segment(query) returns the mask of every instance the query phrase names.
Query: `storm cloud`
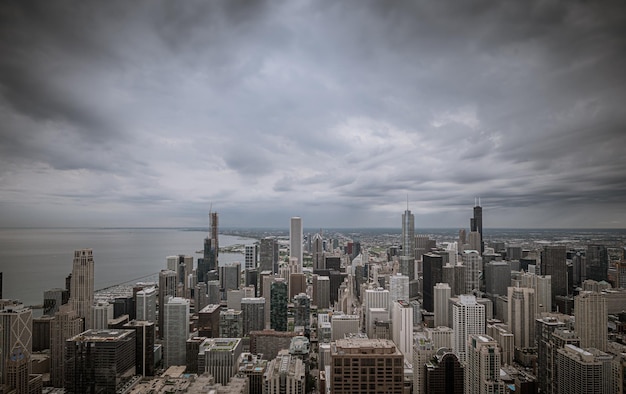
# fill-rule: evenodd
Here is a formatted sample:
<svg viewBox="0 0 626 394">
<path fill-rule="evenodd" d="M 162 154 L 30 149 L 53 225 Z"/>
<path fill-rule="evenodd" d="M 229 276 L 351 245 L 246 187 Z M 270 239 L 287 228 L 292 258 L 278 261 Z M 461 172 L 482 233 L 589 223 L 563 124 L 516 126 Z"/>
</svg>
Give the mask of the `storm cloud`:
<svg viewBox="0 0 626 394">
<path fill-rule="evenodd" d="M 222 226 L 287 226 L 289 216 L 302 216 L 306 227 L 399 226 L 407 197 L 418 227 L 467 227 L 475 197 L 480 195 L 487 227 L 626 227 L 626 5 L 620 1 L 597 2 L 513 1 L 189 1 L 154 1 L 3 1 L 0 5 L 0 215 L 3 226 L 204 226 L 209 208 L 219 212 Z"/>
</svg>

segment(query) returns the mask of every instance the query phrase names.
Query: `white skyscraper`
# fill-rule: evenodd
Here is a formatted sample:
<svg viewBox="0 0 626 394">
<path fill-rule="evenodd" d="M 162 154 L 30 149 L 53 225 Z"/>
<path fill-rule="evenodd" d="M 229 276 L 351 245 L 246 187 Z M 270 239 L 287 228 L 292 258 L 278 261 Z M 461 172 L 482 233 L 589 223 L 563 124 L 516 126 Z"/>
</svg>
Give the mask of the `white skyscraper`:
<svg viewBox="0 0 626 394">
<path fill-rule="evenodd" d="M 535 303 L 536 301 L 534 289 L 523 287 L 508 287 L 508 330 L 514 335 L 515 347 L 522 348 L 526 348 L 535 347 Z"/>
<path fill-rule="evenodd" d="M 143 321 L 156 322 L 156 306 L 157 292 L 155 287 L 144 288 L 144 289 L 137 292 L 136 299 L 136 320 Z"/>
<path fill-rule="evenodd" d="M 401 300 L 392 303 L 391 313 L 392 327 L 392 339 L 398 348 L 405 356 L 405 360 L 412 363 L 413 361 L 413 309 L 407 301 Z"/>
<path fill-rule="evenodd" d="M 409 277 L 405 275 L 398 273 L 398 274 L 390 276 L 389 280 L 390 282 L 390 302 L 400 300 L 409 301 Z"/>
<path fill-rule="evenodd" d="M 92 329 L 99 330 L 104 329 L 108 329 L 108 321 L 113 318 L 114 312 L 113 308 L 113 304 L 103 301 L 95 304 L 92 309 L 93 313 L 92 325 Z"/>
<path fill-rule="evenodd" d="M 92 328 L 92 306 L 94 302 L 94 262 L 92 249 L 83 249 L 74 251 L 73 267 L 72 271 L 71 286 L 70 292 L 71 294 L 69 302 L 77 313 L 79 317 L 85 319 L 85 324 L 87 329 Z"/>
<path fill-rule="evenodd" d="M 453 328 L 454 334 L 452 347 L 455 353 L 459 356 L 459 360 L 463 363 L 466 363 L 467 349 L 467 340 L 470 335 L 475 334 L 485 334 L 485 306 L 477 302 L 475 296 L 467 295 L 461 295 L 456 303 L 453 304 Z"/>
<path fill-rule="evenodd" d="M 474 290 L 480 290 L 480 276 L 482 269 L 482 258 L 479 251 L 475 250 L 465 250 L 462 256 L 463 264 L 466 268 L 465 274 L 466 280 L 465 292 L 469 294 Z"/>
<path fill-rule="evenodd" d="M 449 299 L 451 296 L 451 287 L 446 283 L 437 283 L 434 287 L 434 323 L 435 327 L 442 326 L 449 326 L 449 313 L 448 309 L 449 303 Z"/>
<path fill-rule="evenodd" d="M 164 340 L 165 366 L 168 367 L 174 365 L 186 365 L 186 342 L 188 338 L 189 324 L 189 313 L 190 307 L 189 300 L 178 297 L 170 297 L 164 307 Z"/>
<path fill-rule="evenodd" d="M 303 242 L 303 232 L 302 219 L 299 217 L 292 217 L 290 223 L 290 257 L 294 257 L 298 259 L 298 263 L 300 267 L 299 273 L 303 271 L 301 269 L 303 262 L 303 252 L 302 248 Z"/>
<path fill-rule="evenodd" d="M 575 331 L 580 338 L 580 343 L 582 348 L 595 348 L 603 351 L 607 351 L 608 331 L 608 316 L 607 301 L 602 293 L 583 291 L 574 299 Z"/>
</svg>

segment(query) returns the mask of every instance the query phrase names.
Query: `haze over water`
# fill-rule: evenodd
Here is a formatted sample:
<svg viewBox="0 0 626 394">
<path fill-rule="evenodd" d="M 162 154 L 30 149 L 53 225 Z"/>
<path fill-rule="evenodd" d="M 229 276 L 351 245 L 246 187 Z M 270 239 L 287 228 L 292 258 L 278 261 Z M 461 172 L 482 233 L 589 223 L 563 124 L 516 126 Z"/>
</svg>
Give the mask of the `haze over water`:
<svg viewBox="0 0 626 394">
<path fill-rule="evenodd" d="M 172 255 L 185 254 L 194 256 L 194 269 L 197 264 L 197 258 L 203 255 L 194 253 L 203 249 L 203 242 L 207 232 L 187 229 L 119 228 L 68 228 L 64 229 L 0 229 L 0 272 L 3 272 L 3 298 L 20 299 L 25 305 L 34 305 L 43 303 L 43 292 L 48 289 L 65 287 L 65 277 L 71 272 L 74 249 L 93 248 L 95 271 L 95 289 L 126 282 L 132 282 L 156 273 L 166 267 L 166 257 Z M 254 239 L 220 234 L 220 247 L 238 244 L 254 244 Z M 220 253 L 220 264 L 235 261 L 244 261 L 243 253 Z"/>
</svg>

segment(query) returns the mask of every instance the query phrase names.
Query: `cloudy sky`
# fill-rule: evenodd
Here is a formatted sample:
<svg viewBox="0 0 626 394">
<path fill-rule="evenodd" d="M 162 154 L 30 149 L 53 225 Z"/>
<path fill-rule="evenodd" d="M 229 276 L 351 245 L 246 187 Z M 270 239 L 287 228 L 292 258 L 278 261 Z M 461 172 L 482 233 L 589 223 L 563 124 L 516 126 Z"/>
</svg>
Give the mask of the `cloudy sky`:
<svg viewBox="0 0 626 394">
<path fill-rule="evenodd" d="M 481 196 L 485 227 L 626 227 L 626 7 L 623 1 L 590 2 L 514 1 L 156 1 L 14 1 L 0 2 L 0 226 L 206 226 L 209 207 L 220 214 L 221 226 L 288 226 L 290 216 L 302 216 L 305 227 L 400 227 L 407 196 L 418 227 L 468 227 L 475 196 Z"/>
</svg>

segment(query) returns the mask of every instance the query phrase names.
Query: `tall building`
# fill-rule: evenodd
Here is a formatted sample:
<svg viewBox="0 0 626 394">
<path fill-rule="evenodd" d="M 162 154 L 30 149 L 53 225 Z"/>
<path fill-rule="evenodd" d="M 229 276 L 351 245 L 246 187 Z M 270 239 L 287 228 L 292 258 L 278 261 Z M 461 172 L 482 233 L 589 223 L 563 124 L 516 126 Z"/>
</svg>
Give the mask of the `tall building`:
<svg viewBox="0 0 626 394">
<path fill-rule="evenodd" d="M 448 308 L 449 304 L 449 299 L 452 295 L 450 286 L 446 283 L 437 283 L 434 287 L 434 323 L 435 327 L 442 326 L 449 326 L 449 312 Z"/>
<path fill-rule="evenodd" d="M 570 316 L 561 314 L 549 314 L 535 320 L 536 324 L 537 362 L 537 382 L 542 393 L 554 394 L 557 378 L 556 350 L 568 344 L 573 344 L 577 346 L 580 344 L 579 338 L 575 336 L 573 332 L 567 329 L 570 320 Z"/>
<path fill-rule="evenodd" d="M 189 311 L 190 305 L 189 300 L 178 297 L 170 297 L 165 304 L 163 309 L 165 322 L 164 329 L 164 366 L 169 367 L 175 365 L 185 365 L 186 359 L 186 344 L 189 334 Z"/>
<path fill-rule="evenodd" d="M 293 311 L 294 313 L 294 325 L 304 327 L 306 331 L 310 330 L 311 323 L 310 320 L 310 313 L 311 299 L 304 293 L 300 293 L 294 297 L 293 303 L 294 305 Z"/>
<path fill-rule="evenodd" d="M 117 387 L 125 376 L 134 372 L 135 364 L 135 332 L 131 330 L 88 330 L 71 338 L 66 342 L 65 351 L 65 382 L 64 386 L 69 393 L 115 393 Z"/>
<path fill-rule="evenodd" d="M 330 392 L 337 394 L 372 394 L 377 393 L 400 394 L 404 393 L 404 356 L 392 341 L 381 339 L 341 339 L 331 343 L 330 366 L 331 374 L 329 378 L 330 382 Z"/>
<path fill-rule="evenodd" d="M 134 320 L 122 326 L 124 330 L 135 330 L 135 374 L 145 376 L 155 376 L 155 359 L 154 355 L 155 337 L 155 322 Z"/>
<path fill-rule="evenodd" d="M 574 314 L 575 312 L 575 331 L 580 339 L 581 348 L 595 348 L 603 351 L 607 351 L 608 331 L 608 312 L 606 299 L 602 293 L 594 292 L 581 292 L 575 299 Z"/>
<path fill-rule="evenodd" d="M 259 272 L 270 271 L 275 275 L 278 271 L 279 250 L 278 243 L 276 239 L 272 237 L 267 237 L 260 240 L 260 259 Z"/>
<path fill-rule="evenodd" d="M 452 348 L 459 357 L 462 363 L 466 363 L 467 349 L 467 340 L 470 335 L 476 334 L 481 335 L 485 333 L 485 306 L 477 302 L 476 297 L 468 295 L 461 295 L 458 301 L 452 305 L 453 331 L 454 331 L 453 344 Z"/>
<path fill-rule="evenodd" d="M 546 245 L 541 253 L 541 275 L 551 275 L 552 305 L 556 305 L 556 296 L 567 296 L 569 292 L 568 289 L 568 274 L 566 258 L 566 247 L 563 245 L 550 246 Z"/>
<path fill-rule="evenodd" d="M 292 217 L 290 221 L 290 258 L 298 258 L 298 264 L 300 268 L 299 272 L 302 272 L 303 258 L 303 234 L 302 219 L 299 217 Z"/>
<path fill-rule="evenodd" d="M 289 354 L 286 350 L 282 350 L 276 358 L 270 361 L 263 376 L 264 385 L 262 393 L 300 394 L 305 393 L 306 379 L 306 373 L 304 364 L 302 360 Z"/>
<path fill-rule="evenodd" d="M 30 373 L 30 359 L 32 351 L 32 312 L 30 308 L 25 307 L 21 304 L 17 303 L 13 303 L 0 308 L 0 388 L 4 385 L 17 389 L 27 387 Z M 10 366 L 10 360 L 14 354 L 21 362 L 17 362 Z"/>
<path fill-rule="evenodd" d="M 464 368 L 457 357 L 450 348 L 440 348 L 427 364 L 424 367 L 424 393 L 433 394 L 464 394 Z"/>
<path fill-rule="evenodd" d="M 392 338 L 394 342 L 398 347 L 400 351 L 404 354 L 405 358 L 408 362 L 412 362 L 413 356 L 413 309 L 407 301 L 401 300 L 393 302 L 391 307 L 392 333 Z"/>
<path fill-rule="evenodd" d="M 107 329 L 109 320 L 113 318 L 113 305 L 105 301 L 100 301 L 92 306 L 92 328 L 96 330 L 99 329 Z"/>
<path fill-rule="evenodd" d="M 44 307 L 43 314 L 46 315 L 53 316 L 59 309 L 62 304 L 67 303 L 67 298 L 69 295 L 67 290 L 59 288 L 53 288 L 55 289 L 46 290 L 44 293 Z"/>
<path fill-rule="evenodd" d="M 70 303 L 79 316 L 84 319 L 87 328 L 91 328 L 92 324 L 92 314 L 91 310 L 94 299 L 94 266 L 93 253 L 92 249 L 83 249 L 74 251 L 73 266 L 71 280 L 71 290 Z"/>
<path fill-rule="evenodd" d="M 261 297 L 256 298 L 242 298 L 241 307 L 243 314 L 243 336 L 248 336 L 251 331 L 259 331 L 265 328 L 264 322 L 265 318 L 265 309 L 266 307 L 265 298 Z"/>
<path fill-rule="evenodd" d="M 509 262 L 505 261 L 490 261 L 484 265 L 484 270 L 485 292 L 490 295 L 494 296 L 503 296 L 507 294 L 507 289 L 511 284 L 511 266 Z"/>
<path fill-rule="evenodd" d="M 209 304 L 208 288 L 206 282 L 200 282 L 195 285 L 194 291 L 194 309 L 196 313 L 202 309 Z"/>
<path fill-rule="evenodd" d="M 434 304 L 434 298 L 433 289 L 436 283 L 441 283 L 443 278 L 443 256 L 433 253 L 427 253 L 422 256 L 423 262 L 423 308 L 429 312 L 433 312 Z"/>
<path fill-rule="evenodd" d="M 156 309 L 157 291 L 155 287 L 148 287 L 141 290 L 136 293 L 136 319 L 141 321 L 145 321 L 156 322 Z"/>
<path fill-rule="evenodd" d="M 334 341 L 345 338 L 349 334 L 355 334 L 359 333 L 360 329 L 360 320 L 358 315 L 333 315 L 331 320 L 332 340 Z"/>
<path fill-rule="evenodd" d="M 270 327 L 278 331 L 287 331 L 287 315 L 288 293 L 288 287 L 283 278 L 275 278 L 274 282 L 270 286 Z"/>
<path fill-rule="evenodd" d="M 255 269 L 257 266 L 257 246 L 256 244 L 254 245 L 246 245 L 245 248 L 244 260 L 245 264 L 245 268 L 246 270 Z"/>
<path fill-rule="evenodd" d="M 171 270 L 162 270 L 159 272 L 158 305 L 159 312 L 158 315 L 158 328 L 159 338 L 163 339 L 164 332 L 165 312 L 164 314 L 165 305 L 169 297 L 176 297 L 177 279 L 177 275 L 175 271 Z"/>
<path fill-rule="evenodd" d="M 608 280 L 609 259 L 608 254 L 607 247 L 603 245 L 592 244 L 587 246 L 586 256 L 586 279 L 591 279 L 599 282 Z"/>
<path fill-rule="evenodd" d="M 470 219 L 470 232 L 478 232 L 480 235 L 480 249 L 478 249 L 482 255 L 484 251 L 483 230 L 482 208 L 480 205 L 480 200 L 478 200 L 473 209 L 473 218 Z"/>
<path fill-rule="evenodd" d="M 66 340 L 78 334 L 83 331 L 84 322 L 70 306 L 66 304 L 60 307 L 59 311 L 55 315 L 50 325 L 50 378 L 52 386 L 60 388 L 64 386 L 64 360 L 65 344 Z"/>
<path fill-rule="evenodd" d="M 243 336 L 243 312 L 240 310 L 227 309 L 227 310 L 220 310 L 219 336 L 222 338 L 239 338 Z"/>
<path fill-rule="evenodd" d="M 330 278 L 327 276 L 317 276 L 316 296 L 314 298 L 314 303 L 318 306 L 318 310 L 330 308 Z"/>
<path fill-rule="evenodd" d="M 407 203 L 407 209 L 402 216 L 402 251 L 400 257 L 400 273 L 408 277 L 410 281 L 415 279 L 415 270 L 414 266 L 415 256 L 415 233 L 414 216 L 408 208 L 408 201 Z"/>
<path fill-rule="evenodd" d="M 324 241 L 320 233 L 316 233 L 313 237 L 312 242 L 312 251 L 313 265 L 313 269 L 325 269 L 324 248 Z"/>
<path fill-rule="evenodd" d="M 500 378 L 501 355 L 499 346 L 493 338 L 485 335 L 469 335 L 467 339 L 467 359 L 465 375 L 465 393 L 471 394 L 504 393 L 504 385 Z"/>
<path fill-rule="evenodd" d="M 219 277 L 221 290 L 226 294 L 230 290 L 236 290 L 240 288 L 241 280 L 241 264 L 238 262 L 232 262 L 219 267 Z"/>
<path fill-rule="evenodd" d="M 508 315 L 507 322 L 509 331 L 514 334 L 515 348 L 528 348 L 535 347 L 535 317 L 536 305 L 535 292 L 532 288 L 518 287 L 508 287 Z"/>
<path fill-rule="evenodd" d="M 200 346 L 200 350 L 198 354 L 198 374 L 209 373 L 215 378 L 215 382 L 224 385 L 228 384 L 230 380 L 237 372 L 237 362 L 242 352 L 242 342 L 240 338 L 209 338 L 204 340 Z"/>
<path fill-rule="evenodd" d="M 553 311 L 552 310 L 551 276 L 547 275 L 547 276 L 536 275 L 531 273 L 524 273 L 521 277 L 521 287 L 525 287 L 532 288 L 535 293 L 535 317 L 539 316 L 540 313 Z"/>
<path fill-rule="evenodd" d="M 422 394 L 429 393 L 425 388 L 425 365 L 430 360 L 437 350 L 431 339 L 427 338 L 422 335 L 418 334 L 419 336 L 416 338 L 413 350 L 413 358 L 412 362 L 413 368 L 413 394 Z"/>
<path fill-rule="evenodd" d="M 607 394 L 612 394 L 617 392 L 613 384 L 612 368 L 611 366 L 613 357 L 603 352 L 596 349 L 584 349 L 567 343 L 564 347 L 557 349 L 557 385 L 558 389 L 557 394 L 584 394 L 588 393 Z"/>
<path fill-rule="evenodd" d="M 465 289 L 465 293 L 469 294 L 480 289 L 480 275 L 482 271 L 482 258 L 477 250 L 464 250 L 462 257 L 463 263 L 466 268 L 465 273 L 465 278 L 466 282 Z"/>
<path fill-rule="evenodd" d="M 389 289 L 389 302 L 400 300 L 409 300 L 409 277 L 405 275 L 398 273 L 398 274 L 389 276 L 389 281 L 390 282 Z"/>
</svg>

